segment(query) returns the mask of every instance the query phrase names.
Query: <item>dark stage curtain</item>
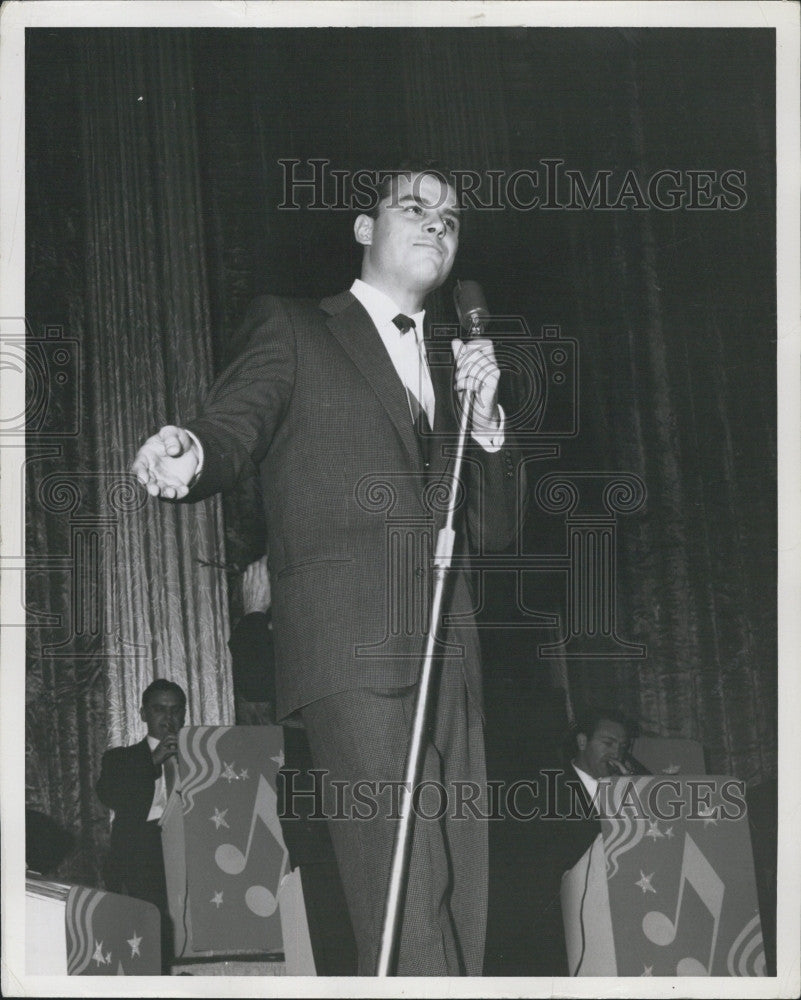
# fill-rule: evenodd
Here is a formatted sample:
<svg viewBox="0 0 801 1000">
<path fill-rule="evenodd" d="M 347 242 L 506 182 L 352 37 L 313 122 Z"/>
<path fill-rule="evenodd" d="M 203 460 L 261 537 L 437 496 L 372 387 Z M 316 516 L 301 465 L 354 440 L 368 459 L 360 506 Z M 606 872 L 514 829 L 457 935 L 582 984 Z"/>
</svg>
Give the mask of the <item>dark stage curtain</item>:
<svg viewBox="0 0 801 1000">
<path fill-rule="evenodd" d="M 574 697 L 622 704 L 648 732 L 699 739 L 707 749 L 711 773 L 730 773 L 756 784 L 776 775 L 776 460 L 773 38 L 773 32 L 608 32 L 549 46 L 542 37 L 529 38 L 531 60 L 553 81 L 566 61 L 572 78 L 560 87 L 557 113 L 537 144 L 581 168 L 587 178 L 603 167 L 647 179 L 666 167 L 685 172 L 739 170 L 747 188 L 747 201 L 735 210 L 561 212 L 544 237 L 554 239 L 560 270 L 554 290 L 582 346 L 581 382 L 582 432 L 569 462 L 584 461 L 586 469 L 631 471 L 642 479 L 647 493 L 644 511 L 620 522 L 618 606 L 624 637 L 646 645 L 645 659 L 609 663 L 571 661 L 570 684 Z"/>
<path fill-rule="evenodd" d="M 651 734 L 692 738 L 705 744 L 712 772 L 734 774 L 755 784 L 776 775 L 776 514 L 773 33 L 724 31 L 511 31 L 408 32 L 396 50 L 403 73 L 408 146 L 475 170 L 536 168 L 546 157 L 580 173 L 588 187 L 599 170 L 612 171 L 611 202 L 629 170 L 646 181 L 659 170 L 697 171 L 743 171 L 748 201 L 736 210 L 663 211 L 628 199 L 628 210 L 473 212 L 460 266 L 462 276 L 482 276 L 495 309 L 527 315 L 532 329 L 551 321 L 580 341 L 580 433 L 556 461 L 530 465 L 532 484 L 551 472 L 634 473 L 646 486 L 645 506 L 618 524 L 617 608 L 620 637 L 646 646 L 644 658 L 567 661 L 571 700 L 621 706 Z M 509 661 L 509 643 L 496 643 L 501 668 L 515 674 L 514 695 L 564 671 L 565 661 L 537 660 L 536 645 L 557 638 L 546 628 L 514 642 L 522 670 Z M 525 541 L 558 550 L 560 524 L 532 505 Z M 531 602 L 543 610 L 566 610 L 553 601 L 560 583 L 540 584 Z M 567 201 L 564 186 L 554 200 Z"/>
</svg>

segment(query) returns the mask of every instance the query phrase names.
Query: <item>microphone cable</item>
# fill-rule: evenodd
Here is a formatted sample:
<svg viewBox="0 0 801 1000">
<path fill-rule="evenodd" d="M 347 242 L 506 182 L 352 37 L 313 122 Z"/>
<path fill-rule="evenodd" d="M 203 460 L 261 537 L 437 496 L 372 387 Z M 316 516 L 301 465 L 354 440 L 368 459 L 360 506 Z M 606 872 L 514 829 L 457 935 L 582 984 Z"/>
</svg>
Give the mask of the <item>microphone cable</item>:
<svg viewBox="0 0 801 1000">
<path fill-rule="evenodd" d="M 578 976 L 585 956 L 586 944 L 586 936 L 584 922 L 584 911 L 585 901 L 588 889 L 589 876 L 593 850 L 598 838 L 596 837 L 590 848 L 588 858 L 583 891 L 580 903 L 581 948 L 579 958 L 574 976 Z"/>
</svg>

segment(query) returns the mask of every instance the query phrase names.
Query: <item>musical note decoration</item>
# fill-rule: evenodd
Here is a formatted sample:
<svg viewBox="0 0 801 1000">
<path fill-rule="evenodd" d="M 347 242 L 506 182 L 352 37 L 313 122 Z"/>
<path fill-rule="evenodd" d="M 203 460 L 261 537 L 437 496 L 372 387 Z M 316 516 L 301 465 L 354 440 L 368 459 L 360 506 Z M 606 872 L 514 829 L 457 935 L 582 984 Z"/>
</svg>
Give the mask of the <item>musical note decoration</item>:
<svg viewBox="0 0 801 1000">
<path fill-rule="evenodd" d="M 681 957 L 676 966 L 676 974 L 680 976 L 710 976 L 717 939 L 725 889 L 724 884 L 691 837 L 687 832 L 685 837 L 676 910 L 672 919 L 661 911 L 651 911 L 645 914 L 642 924 L 643 933 L 650 941 L 662 947 L 672 944 L 675 939 L 682 908 L 686 884 L 692 886 L 712 916 L 713 920 L 709 958 L 706 964 L 691 956 Z"/>
<path fill-rule="evenodd" d="M 247 866 L 258 822 L 262 822 L 277 844 L 282 843 L 279 821 L 277 817 L 277 794 L 269 785 L 263 775 L 260 774 L 256 799 L 253 810 L 246 846 L 244 852 L 232 843 L 223 843 L 215 851 L 215 863 L 225 874 L 239 876 Z M 286 868 L 286 852 L 271 854 L 273 890 L 264 885 L 257 884 L 249 885 L 245 892 L 245 904 L 256 915 L 264 918 L 271 916 L 277 908 L 277 890 Z"/>
<path fill-rule="evenodd" d="M 680 777 L 669 779 L 674 785 L 658 794 L 651 795 L 653 783 L 667 780 L 656 775 L 636 779 L 638 801 L 643 805 L 643 816 L 605 816 L 601 818 L 611 930 L 614 944 L 615 964 L 619 976 L 641 976 L 646 968 L 655 976 L 764 976 L 767 964 L 761 930 L 747 814 L 724 816 L 720 806 L 727 805 L 721 791 L 731 779 L 727 776 Z M 708 807 L 692 810 L 693 783 L 701 780 L 712 785 Z M 581 974 L 594 974 L 585 961 Z M 664 836 L 647 836 L 648 831 L 658 829 Z M 653 813 L 653 802 L 659 803 L 660 814 Z M 713 812 L 717 822 L 708 821 Z"/>
<path fill-rule="evenodd" d="M 280 727 L 200 727 L 182 730 L 183 746 L 190 759 L 181 762 L 181 775 L 185 790 L 189 783 L 189 795 L 184 791 L 184 839 L 187 868 L 187 892 L 194 950 L 229 954 L 279 952 L 283 950 L 279 905 L 281 882 L 288 870 L 288 858 L 277 814 L 276 776 L 284 739 Z"/>
</svg>

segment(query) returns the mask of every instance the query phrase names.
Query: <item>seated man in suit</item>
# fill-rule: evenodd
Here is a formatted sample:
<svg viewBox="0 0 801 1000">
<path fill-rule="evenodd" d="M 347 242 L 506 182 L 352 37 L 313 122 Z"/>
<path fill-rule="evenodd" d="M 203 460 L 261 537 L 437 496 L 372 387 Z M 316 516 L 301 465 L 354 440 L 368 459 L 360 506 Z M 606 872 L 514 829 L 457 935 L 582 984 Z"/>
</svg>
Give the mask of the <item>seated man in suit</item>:
<svg viewBox="0 0 801 1000">
<path fill-rule="evenodd" d="M 308 772 L 313 766 L 307 738 L 299 718 L 292 717 L 284 721 L 284 746 L 285 764 L 278 777 L 278 812 L 291 866 L 301 868 L 304 900 L 317 975 L 355 975 L 357 970 L 355 941 L 326 821 L 309 818 L 315 805 L 311 793 L 314 781 Z M 275 703 L 275 658 L 272 628 L 270 579 L 266 556 L 247 565 L 242 581 L 243 615 L 233 630 L 229 642 L 232 658 L 232 670 L 236 693 L 250 702 L 266 702 L 270 721 L 274 723 Z"/>
<path fill-rule="evenodd" d="M 548 771 L 544 786 L 548 787 L 547 797 L 540 817 L 534 826 L 535 841 L 534 850 L 539 857 L 543 876 L 533 890 L 541 897 L 541 907 L 534 933 L 534 961 L 537 966 L 529 975 L 568 975 L 560 896 L 561 877 L 591 848 L 601 831 L 600 813 L 606 798 L 598 783 L 618 775 L 649 772 L 630 755 L 630 747 L 638 728 L 616 709 L 594 707 L 580 713 L 562 742 L 563 767 Z"/>
<path fill-rule="evenodd" d="M 152 903 L 158 907 L 162 921 L 162 961 L 167 972 L 172 950 L 160 826 L 158 821 L 167 803 L 168 784 L 172 779 L 169 768 L 175 773 L 175 759 L 177 752 L 177 732 L 184 724 L 187 696 L 178 684 L 159 677 L 143 691 L 140 716 L 147 727 L 147 737 L 133 746 L 112 748 L 104 754 L 96 790 L 101 802 L 114 812 L 109 852 L 104 871 L 106 888 L 110 891 L 123 893 Z"/>
<path fill-rule="evenodd" d="M 599 779 L 623 775 L 651 773 L 631 755 L 631 745 L 638 733 L 638 727 L 617 710 L 605 708 L 593 708 L 579 717 L 567 736 L 564 744 L 566 760 L 591 796 L 597 791 Z"/>
</svg>

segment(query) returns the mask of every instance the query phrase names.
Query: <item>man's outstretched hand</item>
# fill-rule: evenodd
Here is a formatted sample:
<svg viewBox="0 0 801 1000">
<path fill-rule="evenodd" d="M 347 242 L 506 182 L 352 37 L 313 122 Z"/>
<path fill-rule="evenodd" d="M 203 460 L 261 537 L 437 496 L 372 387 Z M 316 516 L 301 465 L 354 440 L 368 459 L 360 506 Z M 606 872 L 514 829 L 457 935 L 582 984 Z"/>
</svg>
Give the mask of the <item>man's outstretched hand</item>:
<svg viewBox="0 0 801 1000">
<path fill-rule="evenodd" d="M 186 495 L 198 471 L 200 456 L 194 440 L 184 428 L 168 425 L 163 427 L 142 445 L 130 469 L 151 495 L 167 499 L 181 499 Z"/>
</svg>

